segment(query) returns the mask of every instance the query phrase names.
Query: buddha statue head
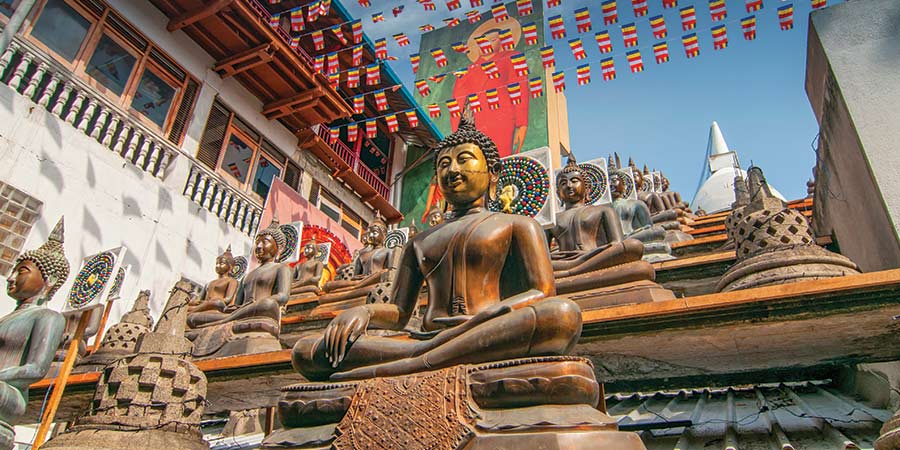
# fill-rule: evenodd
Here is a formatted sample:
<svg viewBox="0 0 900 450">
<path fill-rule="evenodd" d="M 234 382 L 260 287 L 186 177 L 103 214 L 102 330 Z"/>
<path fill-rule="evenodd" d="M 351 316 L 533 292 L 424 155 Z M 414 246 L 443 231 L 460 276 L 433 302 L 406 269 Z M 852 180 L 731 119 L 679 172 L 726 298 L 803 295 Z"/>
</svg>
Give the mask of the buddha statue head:
<svg viewBox="0 0 900 450">
<path fill-rule="evenodd" d="M 46 243 L 36 249 L 25 252 L 18 257 L 11 274 L 7 280 L 7 294 L 16 300 L 18 306 L 25 302 L 32 300 L 38 304 L 42 304 L 51 299 L 53 295 L 66 280 L 69 274 L 70 266 L 66 259 L 63 246 L 64 238 L 64 228 L 62 217 L 52 231 Z"/>
<path fill-rule="evenodd" d="M 610 156 L 607 170 L 609 179 L 611 195 L 613 200 L 624 198 L 625 188 L 626 190 L 625 182 L 616 164 L 614 164 L 612 159 Z M 616 155 L 616 160 L 618 160 L 618 155 Z"/>
<path fill-rule="evenodd" d="M 582 170 L 578 165 L 573 155 L 570 154 L 566 165 L 561 171 L 557 177 L 557 195 L 567 208 L 578 206 L 584 203 L 586 193 L 589 188 L 589 180 L 586 179 Z"/>
<path fill-rule="evenodd" d="M 379 217 L 378 217 L 367 227 L 365 234 L 365 238 L 368 244 L 375 248 L 383 247 L 387 233 L 387 227 L 384 221 Z"/>
<path fill-rule="evenodd" d="M 663 192 L 664 192 L 668 191 L 669 187 L 669 180 L 663 175 L 661 175 L 661 181 L 662 187 L 661 187 Z"/>
<path fill-rule="evenodd" d="M 226 250 L 220 255 L 216 259 L 215 271 L 219 276 L 223 276 L 227 274 L 230 274 L 235 264 L 235 260 L 232 254 L 231 249 L 231 245 L 229 244 Z"/>
<path fill-rule="evenodd" d="M 496 188 L 501 170 L 500 156 L 496 145 L 488 136 L 476 129 L 471 111 L 467 108 L 456 131 L 452 133 L 433 147 L 436 174 L 439 188 L 444 197 L 452 206 L 452 210 L 463 212 L 474 207 L 484 206 L 488 199 L 495 200 L 497 196 Z"/>
<path fill-rule="evenodd" d="M 442 223 L 444 219 L 443 217 L 443 213 L 438 206 L 434 206 L 427 216 L 427 219 L 429 227 L 433 227 Z"/>
<path fill-rule="evenodd" d="M 408 238 L 411 239 L 418 233 L 418 230 L 416 226 L 411 224 L 408 228 Z"/>
<path fill-rule="evenodd" d="M 267 228 L 258 232 L 255 241 L 255 254 L 259 262 L 263 264 L 276 258 L 280 253 L 281 249 L 285 247 L 286 243 L 286 239 L 285 235 L 281 229 L 277 218 L 274 218 Z"/>
<path fill-rule="evenodd" d="M 306 261 L 310 261 L 316 258 L 318 254 L 318 246 L 317 242 L 315 238 L 311 238 L 303 248 L 303 254 L 306 259 Z"/>
</svg>

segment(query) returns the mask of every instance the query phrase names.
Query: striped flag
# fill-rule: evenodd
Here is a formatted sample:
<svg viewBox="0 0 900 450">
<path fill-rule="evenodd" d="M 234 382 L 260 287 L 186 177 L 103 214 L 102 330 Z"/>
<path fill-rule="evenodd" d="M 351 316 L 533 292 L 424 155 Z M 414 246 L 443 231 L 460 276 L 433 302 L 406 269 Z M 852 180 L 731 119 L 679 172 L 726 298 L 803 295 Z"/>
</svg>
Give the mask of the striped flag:
<svg viewBox="0 0 900 450">
<path fill-rule="evenodd" d="M 370 65 L 366 67 L 366 85 L 371 86 L 380 84 L 380 65 L 377 63 Z"/>
<path fill-rule="evenodd" d="M 386 38 L 381 38 L 374 41 L 375 46 L 375 55 L 376 59 L 387 59 L 387 45 Z"/>
<path fill-rule="evenodd" d="M 493 53 L 493 48 L 486 36 L 478 36 L 474 38 L 474 39 L 480 50 L 483 55 L 485 55 Z"/>
<path fill-rule="evenodd" d="M 475 7 L 479 7 L 483 5 L 483 0 L 470 0 L 470 6 L 474 8 Z"/>
<path fill-rule="evenodd" d="M 648 9 L 647 0 L 632 0 L 632 3 L 635 17 L 641 17 L 647 15 Z"/>
<path fill-rule="evenodd" d="M 473 93 L 468 95 L 466 100 L 471 111 L 474 112 L 481 112 L 481 105 L 480 100 L 477 93 Z"/>
<path fill-rule="evenodd" d="M 357 66 L 362 65 L 363 45 L 358 45 L 352 48 L 352 65 Z"/>
<path fill-rule="evenodd" d="M 581 33 L 590 32 L 592 28 L 591 20 L 589 11 L 587 7 L 583 7 L 574 11 L 574 15 L 576 20 L 576 24 L 578 32 Z"/>
<path fill-rule="evenodd" d="M 434 11 L 436 10 L 436 6 L 434 3 L 430 2 L 424 2 L 423 5 L 423 9 L 426 11 Z"/>
<path fill-rule="evenodd" d="M 378 90 L 373 95 L 375 100 L 376 106 L 377 111 L 384 111 L 388 109 L 388 104 L 385 92 L 384 90 Z"/>
<path fill-rule="evenodd" d="M 321 5 L 320 1 L 317 1 L 310 4 L 307 11 L 307 22 L 311 23 L 317 20 L 319 16 Z"/>
<path fill-rule="evenodd" d="M 447 18 L 442 21 L 446 24 L 448 28 L 452 28 L 459 25 L 461 21 L 457 18 Z"/>
<path fill-rule="evenodd" d="M 666 41 L 654 44 L 653 48 L 655 59 L 657 64 L 661 64 L 669 61 L 669 55 L 668 46 Z"/>
<path fill-rule="evenodd" d="M 441 83 L 446 77 L 448 75 L 444 74 L 437 74 L 439 75 L 434 75 L 427 78 L 437 84 Z"/>
<path fill-rule="evenodd" d="M 418 127 L 419 122 L 417 114 L 415 110 L 410 110 L 405 112 L 406 118 L 411 129 L 414 129 Z"/>
<path fill-rule="evenodd" d="M 748 13 L 760 10 L 763 6 L 763 0 L 746 0 L 745 4 L 746 10 Z"/>
<path fill-rule="evenodd" d="M 453 75 L 458 79 L 467 74 L 468 73 L 468 69 L 467 67 L 463 67 L 463 68 L 453 71 Z"/>
<path fill-rule="evenodd" d="M 709 0 L 709 5 L 711 20 L 714 21 L 718 21 L 727 18 L 727 12 L 725 0 Z"/>
<path fill-rule="evenodd" d="M 464 42 L 459 41 L 451 44 L 451 49 L 457 52 L 462 53 L 466 52 L 467 51 L 467 47 Z"/>
<path fill-rule="evenodd" d="M 694 6 L 688 6 L 680 9 L 680 14 L 682 22 L 682 27 L 683 31 L 693 30 L 696 26 L 696 15 Z"/>
<path fill-rule="evenodd" d="M 336 52 L 326 55 L 326 73 L 330 75 L 330 74 L 334 74 L 340 71 L 339 65 L 338 54 Z"/>
<path fill-rule="evenodd" d="M 481 18 L 480 12 L 476 10 L 473 10 L 466 13 L 466 17 L 467 17 L 469 23 L 472 24 L 479 22 Z"/>
<path fill-rule="evenodd" d="M 515 42 L 514 37 L 510 29 L 506 29 L 501 31 L 499 36 L 500 40 L 501 48 L 504 50 L 513 50 L 515 47 Z"/>
<path fill-rule="evenodd" d="M 598 48 L 601 54 L 610 53 L 612 50 L 612 46 L 610 38 L 608 31 L 604 30 L 595 34 L 595 38 L 598 45 Z"/>
<path fill-rule="evenodd" d="M 339 24 L 330 28 L 331 31 L 334 35 L 343 45 L 347 45 L 348 41 L 344 35 L 342 28 L 340 24 Z"/>
<path fill-rule="evenodd" d="M 788 4 L 781 7 L 777 8 L 777 12 L 779 20 L 779 23 L 781 30 L 791 30 L 793 27 L 793 4 Z"/>
<path fill-rule="evenodd" d="M 700 51 L 698 39 L 695 33 L 692 33 L 687 35 L 683 36 L 682 40 L 686 55 L 687 58 L 692 58 L 698 56 L 700 53 Z"/>
<path fill-rule="evenodd" d="M 533 22 L 523 25 L 522 30 L 526 45 L 536 45 L 538 42 L 538 37 L 536 24 Z"/>
<path fill-rule="evenodd" d="M 459 117 L 460 115 L 460 107 L 458 102 L 454 99 L 451 99 L 446 101 L 447 108 L 451 115 L 451 117 Z"/>
<path fill-rule="evenodd" d="M 494 61 L 487 61 L 489 62 L 481 63 L 481 67 L 489 79 L 497 79 L 500 75 L 499 70 Z"/>
<path fill-rule="evenodd" d="M 438 48 L 433 48 L 430 52 L 436 63 L 437 67 L 445 67 L 448 62 L 446 57 L 442 49 Z"/>
<path fill-rule="evenodd" d="M 578 38 L 573 39 L 569 40 L 569 45 L 572 51 L 574 57 L 576 61 L 586 58 L 586 53 L 583 47 L 582 39 Z"/>
<path fill-rule="evenodd" d="M 397 119 L 396 114 L 390 114 L 385 116 L 385 120 L 387 127 L 388 133 L 396 133 L 399 129 L 399 124 Z"/>
<path fill-rule="evenodd" d="M 554 50 L 552 46 L 547 46 L 540 49 L 541 59 L 542 57 L 542 63 L 544 68 L 551 68 L 555 67 L 555 59 Z"/>
<path fill-rule="evenodd" d="M 352 123 L 347 126 L 347 138 L 348 142 L 355 142 L 358 140 L 358 136 L 359 132 L 358 123 Z"/>
<path fill-rule="evenodd" d="M 616 77 L 616 72 L 613 58 L 606 58 L 601 61 L 601 71 L 603 80 L 608 81 L 614 80 Z"/>
<path fill-rule="evenodd" d="M 537 98 L 543 96 L 543 81 L 541 77 L 537 77 L 529 80 L 529 90 L 531 98 Z"/>
<path fill-rule="evenodd" d="M 363 32 L 362 23 L 360 19 L 358 19 L 351 22 L 351 29 L 352 39 L 355 44 L 359 44 L 362 42 Z"/>
<path fill-rule="evenodd" d="M 304 16 L 302 9 L 297 9 L 299 10 L 292 11 L 290 15 L 291 30 L 295 32 L 303 31 L 305 29 Z"/>
<path fill-rule="evenodd" d="M 323 30 L 312 31 L 311 36 L 315 50 L 319 51 L 324 49 L 324 39 Z"/>
<path fill-rule="evenodd" d="M 741 19 L 741 25 L 743 33 L 745 40 L 754 40 L 756 37 L 756 17 L 754 15 Z"/>
<path fill-rule="evenodd" d="M 360 79 L 359 68 L 352 68 L 347 71 L 347 88 L 355 88 L 359 87 Z"/>
<path fill-rule="evenodd" d="M 811 5 L 813 9 L 817 9 L 825 7 L 827 5 L 827 1 L 825 0 L 811 0 Z"/>
<path fill-rule="evenodd" d="M 318 73 L 324 73 L 325 55 L 318 55 L 314 57 L 314 71 Z"/>
<path fill-rule="evenodd" d="M 607 25 L 614 24 L 618 22 L 617 6 L 616 0 L 607 0 L 603 2 L 602 1 L 601 6 L 604 20 L 604 24 Z"/>
<path fill-rule="evenodd" d="M 370 139 L 374 139 L 377 135 L 377 128 L 375 119 L 370 119 L 365 121 L 366 136 Z"/>
<path fill-rule="evenodd" d="M 566 37 L 566 32 L 564 22 L 561 16 L 557 15 L 549 18 L 548 22 L 550 26 L 551 33 L 552 39 L 560 39 Z"/>
<path fill-rule="evenodd" d="M 436 28 L 435 27 L 429 24 L 427 24 L 419 26 L 419 30 L 423 32 L 427 32 L 432 31 Z"/>
<path fill-rule="evenodd" d="M 422 97 L 428 96 L 430 93 L 430 88 L 428 85 L 426 80 L 416 80 L 415 82 L 415 86 Z"/>
<path fill-rule="evenodd" d="M 449 11 L 452 11 L 456 9 L 460 8 L 461 5 L 460 0 L 450 0 L 446 2 L 446 5 Z"/>
<path fill-rule="evenodd" d="M 490 89 L 485 92 L 486 99 L 489 109 L 493 110 L 497 110 L 500 108 L 499 99 L 499 94 L 497 88 L 493 89 Z"/>
<path fill-rule="evenodd" d="M 555 92 L 559 93 L 565 91 L 565 77 L 564 72 L 560 71 L 552 74 L 552 79 Z"/>
<path fill-rule="evenodd" d="M 662 39 L 666 38 L 667 34 L 667 29 L 665 21 L 663 15 L 658 15 L 650 18 L 650 22 L 651 28 L 653 35 L 656 39 Z"/>
<path fill-rule="evenodd" d="M 630 67 L 632 73 L 636 73 L 644 71 L 644 67 L 640 51 L 638 50 L 634 50 L 626 53 L 626 57 Z"/>
<path fill-rule="evenodd" d="M 512 104 L 516 105 L 520 104 L 522 100 L 521 87 L 519 82 L 507 85 L 507 92 Z"/>
<path fill-rule="evenodd" d="M 634 23 L 622 25 L 622 32 L 624 44 L 625 48 L 634 47 L 638 45 L 638 36 L 636 27 Z"/>
<path fill-rule="evenodd" d="M 501 3 L 492 6 L 492 13 L 493 17 L 497 23 L 507 20 L 509 18 L 507 10 L 505 4 Z"/>
<path fill-rule="evenodd" d="M 383 15 L 383 12 L 377 12 L 379 13 L 372 14 L 372 21 L 373 23 L 384 22 L 385 19 Z"/>
<path fill-rule="evenodd" d="M 330 86 L 334 89 L 338 89 L 340 80 L 340 74 L 338 73 L 327 74 L 327 79 L 329 83 Z"/>
<path fill-rule="evenodd" d="M 291 48 L 295 49 L 295 50 L 299 48 L 300 46 L 300 38 L 301 37 L 297 36 L 296 37 L 292 37 L 291 40 L 290 44 Z"/>
<path fill-rule="evenodd" d="M 410 42 L 407 36 L 403 33 L 397 33 L 399 34 L 394 34 L 393 36 L 399 47 L 404 47 L 410 44 Z"/>
<path fill-rule="evenodd" d="M 664 9 L 668 9 L 677 7 L 678 5 L 678 0 L 662 0 L 663 5 Z"/>
<path fill-rule="evenodd" d="M 528 76 L 528 70 L 527 61 L 524 53 L 520 52 L 511 56 L 511 62 L 514 70 L 517 76 Z"/>
<path fill-rule="evenodd" d="M 340 133 L 340 128 L 330 128 L 329 131 L 329 140 L 331 144 L 335 143 L 339 139 Z"/>
<path fill-rule="evenodd" d="M 517 0 L 517 6 L 518 14 L 520 17 L 533 14 L 533 7 L 532 0 Z"/>
<path fill-rule="evenodd" d="M 429 116 L 432 118 L 436 118 L 440 117 L 441 113 L 440 107 L 437 103 L 433 103 L 428 105 Z"/>
<path fill-rule="evenodd" d="M 394 17 L 398 17 L 403 11 L 405 8 L 405 6 L 403 5 L 397 5 L 399 6 L 395 6 L 392 10 L 392 13 Z"/>
<path fill-rule="evenodd" d="M 270 27 L 274 28 L 278 28 L 280 25 L 280 14 L 276 14 L 269 17 L 269 23 Z"/>
<path fill-rule="evenodd" d="M 412 71 L 415 75 L 416 74 L 419 68 L 420 63 L 421 59 L 419 53 L 413 53 L 415 54 L 410 54 L 410 62 L 412 67 Z"/>
<path fill-rule="evenodd" d="M 358 0 L 358 4 L 363 7 L 366 8 L 370 7 L 371 5 L 369 0 Z"/>
<path fill-rule="evenodd" d="M 561 4 L 561 0 L 547 0 L 547 6 L 548 8 L 552 8 L 560 5 Z"/>
<path fill-rule="evenodd" d="M 591 72 L 589 64 L 585 64 L 577 67 L 576 71 L 577 77 L 577 85 L 581 86 L 589 84 L 591 81 Z"/>
<path fill-rule="evenodd" d="M 711 29 L 712 36 L 714 45 L 714 49 L 717 50 L 726 48 L 728 44 L 728 40 L 726 27 L 723 23 L 723 25 L 716 26 Z"/>
</svg>

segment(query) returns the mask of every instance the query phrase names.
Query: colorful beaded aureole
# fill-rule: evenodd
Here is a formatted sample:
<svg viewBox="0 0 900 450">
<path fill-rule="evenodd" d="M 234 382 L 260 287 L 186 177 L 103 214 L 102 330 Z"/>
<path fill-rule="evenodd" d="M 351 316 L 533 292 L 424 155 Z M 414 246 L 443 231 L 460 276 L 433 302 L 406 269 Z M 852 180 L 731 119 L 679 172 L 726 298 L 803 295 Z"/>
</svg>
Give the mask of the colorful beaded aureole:
<svg viewBox="0 0 900 450">
<path fill-rule="evenodd" d="M 512 156 L 502 160 L 502 167 L 497 188 L 498 193 L 507 185 L 512 185 L 515 196 L 511 206 L 514 214 L 534 217 L 542 210 L 548 199 L 550 187 L 550 178 L 546 169 L 535 159 L 524 156 Z M 499 206 L 491 204 L 491 210 Z"/>
<path fill-rule="evenodd" d="M 83 307 L 93 301 L 103 290 L 106 284 L 111 278 L 113 269 L 115 265 L 115 255 L 110 252 L 104 252 L 94 256 L 86 262 L 81 270 L 77 275 L 74 281 L 68 300 L 69 307 L 75 309 Z"/>
</svg>

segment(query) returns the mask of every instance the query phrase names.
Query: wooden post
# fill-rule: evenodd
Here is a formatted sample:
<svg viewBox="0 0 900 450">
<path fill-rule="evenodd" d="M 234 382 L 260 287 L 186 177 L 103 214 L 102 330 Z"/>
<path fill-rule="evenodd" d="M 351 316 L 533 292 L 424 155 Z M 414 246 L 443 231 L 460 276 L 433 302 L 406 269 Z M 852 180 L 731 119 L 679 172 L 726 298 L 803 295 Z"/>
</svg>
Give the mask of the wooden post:
<svg viewBox="0 0 900 450">
<path fill-rule="evenodd" d="M 599 397 L 598 402 L 597 409 L 604 413 L 607 413 L 607 406 L 605 396 L 605 387 L 604 383 L 600 382 L 599 385 Z"/>
<path fill-rule="evenodd" d="M 100 346 L 100 344 L 104 335 L 105 326 L 108 320 L 110 312 L 114 299 L 110 299 L 107 303 L 99 324 L 98 330 L 95 336 L 95 341 L 93 345 L 88 349 L 88 354 L 93 354 Z"/>
<path fill-rule="evenodd" d="M 54 386 L 32 446 L 32 450 L 39 450 L 47 436 L 57 410 L 78 352 L 79 345 L 91 316 L 93 309 L 82 312 L 74 335 L 68 347 L 64 361 L 59 373 L 54 382 Z"/>
<path fill-rule="evenodd" d="M 275 407 L 271 406 L 265 408 L 265 414 L 264 435 L 268 436 L 272 433 L 274 429 L 275 415 Z"/>
</svg>

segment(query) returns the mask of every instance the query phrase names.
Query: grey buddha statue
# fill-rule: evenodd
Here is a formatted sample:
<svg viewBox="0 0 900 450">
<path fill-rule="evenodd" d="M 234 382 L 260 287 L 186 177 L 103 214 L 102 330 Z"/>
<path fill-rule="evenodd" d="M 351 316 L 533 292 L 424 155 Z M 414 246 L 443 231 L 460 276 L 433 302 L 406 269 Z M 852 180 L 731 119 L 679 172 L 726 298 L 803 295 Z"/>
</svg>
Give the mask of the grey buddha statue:
<svg viewBox="0 0 900 450">
<path fill-rule="evenodd" d="M 0 319 L 0 449 L 13 449 L 14 426 L 24 414 L 28 399 L 28 389 L 31 384 L 43 378 L 49 368 L 64 332 L 65 320 L 61 314 L 47 308 L 46 304 L 68 277 L 70 267 L 64 252 L 63 219 L 59 220 L 45 244 L 36 249 L 25 252 L 19 256 L 7 281 L 7 294 L 17 302 L 14 311 Z"/>
<path fill-rule="evenodd" d="M 682 224 L 687 222 L 685 215 L 684 210 L 679 207 L 668 207 L 662 196 L 645 188 L 645 176 L 649 176 L 649 170 L 644 165 L 644 172 L 639 171 L 633 161 L 629 158 L 629 168 L 632 172 L 638 199 L 647 205 L 651 215 L 651 220 L 653 224 L 662 227 L 666 232 L 666 240 L 669 244 L 694 239 L 690 235 L 681 230 Z"/>
<path fill-rule="evenodd" d="M 626 171 L 617 169 L 611 162 L 608 171 L 611 186 L 612 204 L 619 216 L 623 232 L 626 238 L 632 238 L 642 242 L 644 247 L 644 260 L 652 262 L 672 259 L 671 249 L 666 240 L 666 230 L 659 226 L 654 225 L 649 209 L 645 203 L 639 200 L 625 198 L 626 187 L 625 180 L 629 175 Z"/>
<path fill-rule="evenodd" d="M 318 244 L 313 237 L 304 247 L 303 252 L 304 260 L 294 266 L 291 288 L 291 297 L 294 298 L 301 296 L 305 297 L 317 295 L 321 292 L 319 285 L 322 279 L 324 265 L 318 258 Z"/>
<path fill-rule="evenodd" d="M 227 307 L 222 311 L 212 310 L 191 313 L 187 322 L 191 328 L 185 335 L 193 342 L 193 356 L 200 358 L 209 358 L 280 350 L 279 336 L 282 305 L 286 304 L 290 295 L 291 272 L 287 265 L 277 262 L 276 258 L 287 241 L 275 218 L 270 225 L 256 235 L 254 251 L 259 265 L 244 276 L 237 289 L 234 304 Z"/>
</svg>

